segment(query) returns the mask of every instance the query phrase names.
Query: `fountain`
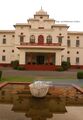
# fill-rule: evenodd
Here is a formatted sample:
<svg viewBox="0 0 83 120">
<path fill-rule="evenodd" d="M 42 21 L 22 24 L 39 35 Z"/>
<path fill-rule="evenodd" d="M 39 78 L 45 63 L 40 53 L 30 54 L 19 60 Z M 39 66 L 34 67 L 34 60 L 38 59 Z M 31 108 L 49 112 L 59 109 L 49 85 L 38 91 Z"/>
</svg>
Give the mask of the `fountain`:
<svg viewBox="0 0 83 120">
<path fill-rule="evenodd" d="M 49 88 L 49 85 L 42 81 L 37 81 L 29 85 L 31 94 L 35 97 L 42 97 L 46 96 L 47 93 Z"/>
</svg>

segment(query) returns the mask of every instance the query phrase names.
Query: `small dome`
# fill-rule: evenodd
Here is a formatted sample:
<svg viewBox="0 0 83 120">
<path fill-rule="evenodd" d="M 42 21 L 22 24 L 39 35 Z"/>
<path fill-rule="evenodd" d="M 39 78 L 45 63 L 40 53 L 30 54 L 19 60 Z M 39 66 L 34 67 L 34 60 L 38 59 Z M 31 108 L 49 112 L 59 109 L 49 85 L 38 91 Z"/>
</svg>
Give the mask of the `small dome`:
<svg viewBox="0 0 83 120">
<path fill-rule="evenodd" d="M 36 15 L 47 15 L 47 11 L 46 13 L 42 8 L 41 6 L 41 8 L 37 13 L 36 11 Z"/>
</svg>

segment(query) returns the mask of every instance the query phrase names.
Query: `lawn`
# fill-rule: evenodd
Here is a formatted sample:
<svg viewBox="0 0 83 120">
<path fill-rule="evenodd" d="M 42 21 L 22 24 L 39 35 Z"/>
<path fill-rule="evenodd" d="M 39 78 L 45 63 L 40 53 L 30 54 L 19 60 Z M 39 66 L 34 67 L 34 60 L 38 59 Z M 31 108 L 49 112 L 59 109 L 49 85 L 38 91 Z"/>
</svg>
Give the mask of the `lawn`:
<svg viewBox="0 0 83 120">
<path fill-rule="evenodd" d="M 0 80 L 1 84 L 3 82 L 32 82 L 36 80 L 40 80 L 51 81 L 55 82 L 57 84 L 75 84 L 83 88 L 83 80 L 71 79 L 65 79 L 61 78 L 59 79 L 58 77 L 58 79 L 54 77 L 47 77 L 49 76 L 45 77 L 28 77 L 22 76 L 24 77 L 20 76 L 14 76 L 16 77 L 10 76 L 8 76 L 10 77 L 3 78 Z"/>
<path fill-rule="evenodd" d="M 10 82 L 32 82 L 36 80 L 40 80 L 53 81 L 58 81 L 56 80 L 60 81 L 64 81 L 64 79 L 62 78 L 58 79 L 60 78 L 50 77 L 26 77 L 22 76 L 24 77 L 20 76 L 14 76 L 16 77 L 10 76 L 8 76 L 10 77 L 3 78 L 2 77 L 1 82 L 7 82 L 5 81 Z M 73 79 L 66 79 L 70 81 Z"/>
<path fill-rule="evenodd" d="M 31 82 L 35 79 L 31 77 L 26 77 L 16 76 L 14 77 L 9 77 L 3 78 L 2 77 L 1 82 L 6 82 L 4 81 L 11 82 Z"/>
</svg>

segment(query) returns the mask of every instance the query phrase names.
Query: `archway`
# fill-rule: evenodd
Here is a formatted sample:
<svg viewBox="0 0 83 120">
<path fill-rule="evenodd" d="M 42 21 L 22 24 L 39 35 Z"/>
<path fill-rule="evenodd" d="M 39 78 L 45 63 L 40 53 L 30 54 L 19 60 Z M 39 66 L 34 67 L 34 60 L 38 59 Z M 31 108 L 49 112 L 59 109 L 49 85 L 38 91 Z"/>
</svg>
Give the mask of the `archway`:
<svg viewBox="0 0 83 120">
<path fill-rule="evenodd" d="M 39 35 L 38 38 L 38 44 L 43 44 L 44 42 L 44 36 L 43 35 Z"/>
</svg>

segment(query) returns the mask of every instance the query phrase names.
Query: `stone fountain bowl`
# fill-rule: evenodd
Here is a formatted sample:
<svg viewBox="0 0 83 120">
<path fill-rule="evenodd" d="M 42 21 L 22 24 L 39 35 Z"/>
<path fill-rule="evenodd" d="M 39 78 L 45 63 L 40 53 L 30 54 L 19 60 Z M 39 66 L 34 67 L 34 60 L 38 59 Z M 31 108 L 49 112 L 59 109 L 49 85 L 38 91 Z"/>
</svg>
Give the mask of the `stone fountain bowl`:
<svg viewBox="0 0 83 120">
<path fill-rule="evenodd" d="M 37 81 L 29 85 L 31 94 L 33 95 L 31 96 L 38 97 L 45 97 L 48 91 L 49 87 L 49 85 L 41 81 Z"/>
</svg>

